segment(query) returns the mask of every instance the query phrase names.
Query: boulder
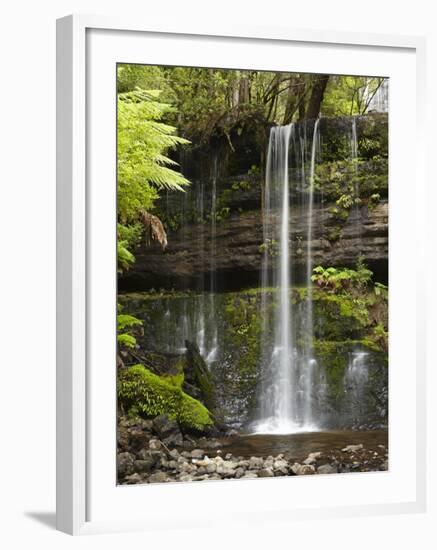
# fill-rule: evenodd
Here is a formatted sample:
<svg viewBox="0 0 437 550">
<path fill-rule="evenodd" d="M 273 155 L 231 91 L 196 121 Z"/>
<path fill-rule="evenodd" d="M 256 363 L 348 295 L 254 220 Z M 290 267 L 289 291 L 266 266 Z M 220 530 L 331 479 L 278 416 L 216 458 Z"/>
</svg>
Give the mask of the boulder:
<svg viewBox="0 0 437 550">
<path fill-rule="evenodd" d="M 126 477 L 124 480 L 125 483 L 129 484 L 133 484 L 144 483 L 144 479 L 137 473 L 134 473 L 134 474 L 127 476 Z"/>
<path fill-rule="evenodd" d="M 254 456 L 250 458 L 249 463 L 249 468 L 250 470 L 254 470 L 263 468 L 264 464 L 264 461 L 262 457 L 254 457 Z"/>
<path fill-rule="evenodd" d="M 123 453 L 118 453 L 117 458 L 117 467 L 118 477 L 121 478 L 129 475 L 134 473 L 134 467 L 135 457 L 132 453 L 126 452 L 121 452 Z"/>
<path fill-rule="evenodd" d="M 194 449 L 190 454 L 191 458 L 196 458 L 200 459 L 204 457 L 205 455 L 205 451 L 202 449 Z"/>
<path fill-rule="evenodd" d="M 314 466 L 296 463 L 295 462 L 291 468 L 292 472 L 296 475 L 307 475 L 314 474 L 315 470 Z"/>
<path fill-rule="evenodd" d="M 156 435 L 162 440 L 176 434 L 181 435 L 180 429 L 178 423 L 174 420 L 170 420 L 166 415 L 162 415 L 157 417 L 153 420 L 153 430 Z"/>
<path fill-rule="evenodd" d="M 156 439 L 151 439 L 149 442 L 149 449 L 152 450 L 156 451 L 161 449 L 162 447 L 162 442 Z"/>
<path fill-rule="evenodd" d="M 239 479 L 254 479 L 258 478 L 258 476 L 257 472 L 253 471 L 246 471 L 242 477 Z"/>
<path fill-rule="evenodd" d="M 139 473 L 148 473 L 151 471 L 154 464 L 154 461 L 151 457 L 147 460 L 135 460 L 134 465 L 134 470 Z"/>
<path fill-rule="evenodd" d="M 312 452 L 314 453 L 310 453 L 307 458 L 302 462 L 307 465 L 314 464 L 319 457 L 320 457 L 322 453 L 320 452 Z"/>
<path fill-rule="evenodd" d="M 265 468 L 263 469 L 262 469 L 257 472 L 257 476 L 261 478 L 274 477 L 274 473 L 272 469 L 270 468 Z"/>
<path fill-rule="evenodd" d="M 317 468 L 317 473 L 320 474 L 331 474 L 338 473 L 338 471 L 337 467 L 331 464 L 327 463 L 322 465 Z"/>
<path fill-rule="evenodd" d="M 150 475 L 147 480 L 150 483 L 162 483 L 168 481 L 169 479 L 166 473 L 161 471 L 159 471 Z"/>
<path fill-rule="evenodd" d="M 287 461 L 280 459 L 275 461 L 273 465 L 273 468 L 275 475 L 284 475 L 288 474 L 289 469 Z"/>
</svg>

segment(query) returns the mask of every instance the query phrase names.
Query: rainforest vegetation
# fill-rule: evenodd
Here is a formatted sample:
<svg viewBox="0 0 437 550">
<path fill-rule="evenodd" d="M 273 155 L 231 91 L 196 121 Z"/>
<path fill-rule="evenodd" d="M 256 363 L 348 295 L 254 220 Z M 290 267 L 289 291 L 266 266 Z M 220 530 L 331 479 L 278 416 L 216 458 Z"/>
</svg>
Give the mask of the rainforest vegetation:
<svg viewBox="0 0 437 550">
<path fill-rule="evenodd" d="M 232 477 L 250 477 L 246 467 L 222 467 L 234 473 L 228 475 L 204 464 L 204 472 L 177 466 L 178 453 L 198 446 L 221 445 L 220 438 L 233 437 L 241 441 L 244 434 L 262 431 L 284 421 L 306 432 L 335 430 L 384 431 L 387 425 L 388 309 L 388 201 L 387 80 L 383 78 L 120 64 L 117 69 L 117 237 L 118 271 L 117 337 L 119 482 L 128 483 Z M 270 470 L 276 475 L 293 475 L 290 464 L 275 468 L 263 464 L 254 470 Z M 285 372 L 290 388 L 284 393 L 278 386 L 279 372 Z M 277 364 L 273 349 L 279 349 L 278 341 L 289 350 Z M 373 442 L 386 443 L 379 431 Z M 378 460 L 368 469 L 382 468 Z"/>
</svg>

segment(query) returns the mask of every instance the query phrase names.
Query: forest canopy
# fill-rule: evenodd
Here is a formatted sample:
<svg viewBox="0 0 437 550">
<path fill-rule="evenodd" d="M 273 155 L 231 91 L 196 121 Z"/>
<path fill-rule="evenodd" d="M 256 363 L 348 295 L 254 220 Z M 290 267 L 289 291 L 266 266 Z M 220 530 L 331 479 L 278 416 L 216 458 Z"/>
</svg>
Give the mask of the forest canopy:
<svg viewBox="0 0 437 550">
<path fill-rule="evenodd" d="M 173 109 L 166 113 L 166 121 L 175 126 L 185 138 L 206 140 L 217 131 L 227 132 L 240 122 L 251 118 L 267 124 L 284 124 L 325 116 L 342 116 L 361 115 L 368 112 L 373 97 L 386 79 L 377 77 L 335 76 L 312 74 L 258 71 L 254 70 L 234 70 L 181 67 L 164 67 L 122 64 L 118 66 L 117 90 L 120 94 L 139 89 L 160 89 L 162 101 L 172 105 Z"/>
</svg>

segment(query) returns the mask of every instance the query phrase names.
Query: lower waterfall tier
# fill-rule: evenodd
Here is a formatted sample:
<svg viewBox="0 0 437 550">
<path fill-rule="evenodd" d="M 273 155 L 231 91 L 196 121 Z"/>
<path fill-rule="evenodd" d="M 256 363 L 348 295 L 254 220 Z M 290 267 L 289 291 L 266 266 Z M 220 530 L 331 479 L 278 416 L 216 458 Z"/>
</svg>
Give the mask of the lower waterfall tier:
<svg viewBox="0 0 437 550">
<path fill-rule="evenodd" d="M 192 360 L 187 348 L 193 345 L 198 348 L 212 375 L 217 413 L 227 424 L 251 431 L 251 423 L 257 416 L 259 379 L 267 374 L 261 362 L 261 346 L 273 345 L 273 330 L 262 332 L 267 323 L 262 323 L 259 312 L 262 292 L 258 289 L 216 294 L 185 292 L 120 294 L 123 310 L 140 318 L 144 324 L 143 334 L 137 337 L 138 347 L 136 361 L 140 360 L 161 375 L 174 364 L 175 358 L 180 358 L 183 364 Z M 372 292 L 362 297 L 360 307 L 356 308 L 351 300 L 315 288 L 313 297 L 315 325 L 313 343 L 314 357 L 324 374 L 314 379 L 311 393 L 315 416 L 319 419 L 320 427 L 336 429 L 350 427 L 355 429 L 384 426 L 387 421 L 387 397 L 388 377 L 386 344 L 381 337 L 380 328 L 387 314 L 387 305 L 379 302 L 376 308 Z M 295 351 L 298 362 L 304 360 L 301 353 L 305 330 L 299 311 L 305 308 L 305 288 L 293 288 L 289 294 L 296 310 Z M 265 292 L 273 310 L 275 291 L 270 289 Z M 186 374 L 187 394 L 191 392 L 190 379 Z"/>
</svg>

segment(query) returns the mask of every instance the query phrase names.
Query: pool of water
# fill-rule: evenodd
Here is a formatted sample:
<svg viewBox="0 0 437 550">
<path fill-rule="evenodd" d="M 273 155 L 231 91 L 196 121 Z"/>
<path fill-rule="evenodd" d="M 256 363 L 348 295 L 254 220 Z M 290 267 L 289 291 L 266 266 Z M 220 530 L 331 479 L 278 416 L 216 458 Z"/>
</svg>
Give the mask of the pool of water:
<svg viewBox="0 0 437 550">
<path fill-rule="evenodd" d="M 326 431 L 301 433 L 282 435 L 259 434 L 230 436 L 221 440 L 224 446 L 222 452 L 229 452 L 236 456 L 248 457 L 253 456 L 275 456 L 287 453 L 287 458 L 298 461 L 304 459 L 312 452 L 328 453 L 334 451 L 339 451 L 349 445 L 363 444 L 364 448 L 370 451 L 381 451 L 380 444 L 388 448 L 388 430 L 357 431 L 344 430 L 342 431 Z"/>
</svg>

